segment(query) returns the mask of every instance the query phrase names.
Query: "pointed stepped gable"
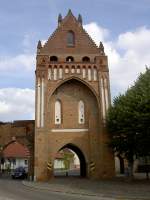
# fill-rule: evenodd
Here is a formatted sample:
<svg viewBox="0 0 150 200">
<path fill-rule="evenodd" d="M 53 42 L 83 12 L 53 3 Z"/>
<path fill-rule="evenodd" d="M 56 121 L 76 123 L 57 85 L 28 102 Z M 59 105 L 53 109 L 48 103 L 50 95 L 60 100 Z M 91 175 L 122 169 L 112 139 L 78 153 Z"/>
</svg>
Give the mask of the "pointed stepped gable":
<svg viewBox="0 0 150 200">
<path fill-rule="evenodd" d="M 70 9 L 66 17 L 60 22 L 60 19 L 59 21 L 59 25 L 57 28 L 49 38 L 48 40 L 42 48 L 41 47 L 40 54 L 80 54 L 99 54 L 100 52 L 99 48 L 97 47 L 95 43 L 85 30 L 83 28 L 80 21 L 78 21 L 72 13 Z M 73 47 L 68 47 L 67 44 L 67 32 L 69 31 L 73 31 L 75 35 L 75 46 Z"/>
</svg>

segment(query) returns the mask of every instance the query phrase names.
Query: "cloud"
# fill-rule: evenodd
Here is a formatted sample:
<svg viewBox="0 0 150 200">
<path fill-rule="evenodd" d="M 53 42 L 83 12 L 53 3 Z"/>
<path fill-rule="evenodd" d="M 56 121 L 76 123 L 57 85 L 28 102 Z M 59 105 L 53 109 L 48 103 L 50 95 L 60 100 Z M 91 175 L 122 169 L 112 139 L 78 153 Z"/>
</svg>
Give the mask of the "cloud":
<svg viewBox="0 0 150 200">
<path fill-rule="evenodd" d="M 98 24 L 94 22 L 90 22 L 92 23 L 83 26 L 86 31 L 87 31 L 89 35 L 91 35 L 93 40 L 94 40 L 97 45 L 99 45 L 100 41 L 103 41 L 109 37 L 109 30 L 97 25 Z"/>
<path fill-rule="evenodd" d="M 35 53 L 36 49 L 37 41 L 37 33 L 33 31 L 30 31 L 24 35 L 21 45 L 22 46 L 22 50 L 24 53 L 25 54 L 31 54 Z"/>
<path fill-rule="evenodd" d="M 35 55 L 27 54 L 20 54 L 13 57 L 14 56 L 6 56 L 0 57 L 0 73 L 7 72 L 9 71 L 11 73 L 16 73 L 16 70 L 19 74 L 20 71 L 33 71 L 35 67 Z"/>
<path fill-rule="evenodd" d="M 34 51 L 32 39 L 33 39 L 34 34 L 25 34 L 21 44 L 22 46 L 22 53 L 15 55 L 6 55 L 0 56 L 0 77 L 4 77 L 6 74 L 10 76 L 16 75 L 17 73 L 18 77 L 23 74 L 27 74 L 26 75 L 34 71 L 35 69 L 35 62 L 36 56 Z"/>
<path fill-rule="evenodd" d="M 144 26 L 145 27 L 140 27 L 135 30 L 131 32 L 127 32 L 119 35 L 117 43 L 118 46 L 123 49 L 126 50 L 130 49 L 131 50 L 135 50 L 139 52 L 137 53 L 142 53 L 148 50 L 146 49 L 149 48 L 150 48 L 150 40 L 149 33 L 150 35 L 150 30 L 148 29 Z"/>
<path fill-rule="evenodd" d="M 31 38 L 30 34 L 26 34 L 24 37 L 22 44 L 23 44 L 24 50 L 25 51 L 27 51 L 27 53 L 29 49 L 30 51 L 31 45 Z"/>
<path fill-rule="evenodd" d="M 47 41 L 48 40 L 41 40 L 42 46 L 44 46 Z"/>
<path fill-rule="evenodd" d="M 111 61 L 110 59 L 110 64 L 112 76 L 112 81 L 116 80 L 115 81 L 115 87 L 119 86 L 117 91 L 125 90 L 128 86 L 132 85 L 140 73 L 145 71 L 145 65 L 150 65 L 150 61 L 149 57 L 150 53 L 150 36 L 149 38 L 150 33 L 150 29 L 149 29 L 145 27 L 141 27 L 131 32 L 127 32 L 119 35 L 117 40 L 116 43 L 117 52 L 119 55 L 118 61 L 115 66 L 111 65 Z M 121 52 L 123 53 L 121 55 L 120 51 Z"/>
<path fill-rule="evenodd" d="M 109 30 L 106 29 L 102 27 L 97 24 L 92 22 L 92 23 L 85 25 L 84 27 L 95 41 L 97 45 L 102 40 L 104 44 L 106 54 L 108 55 L 109 66 L 110 72 L 111 86 L 111 90 L 112 96 L 115 96 L 119 94 L 119 93 L 123 93 L 128 87 L 132 85 L 137 78 L 140 73 L 145 71 L 145 65 L 146 65 L 150 66 L 150 36 L 149 38 L 150 33 L 150 29 L 149 29 L 144 26 L 145 27 L 140 27 L 132 31 L 130 31 L 120 34 L 114 41 L 109 39 L 110 37 Z"/>
<path fill-rule="evenodd" d="M 0 121 L 9 121 L 25 119 L 33 119 L 34 117 L 34 106 L 35 108 L 34 102 L 35 94 L 34 90 L 26 88 L 27 89 L 15 88 L 3 88 L 5 89 L 0 89 Z"/>
<path fill-rule="evenodd" d="M 94 22 L 83 26 L 96 43 L 98 46 L 100 41 L 103 41 L 105 49 L 106 55 L 108 55 L 109 67 L 110 71 L 111 87 L 111 91 L 112 97 L 124 92 L 130 85 L 134 83 L 140 72 L 143 72 L 145 69 L 145 65 L 150 65 L 150 29 L 144 26 L 128 32 L 122 33 L 114 40 L 111 40 L 111 36 L 109 30 L 100 26 Z M 25 89 L 17 88 L 18 86 L 15 88 L 6 88 L 0 89 L 0 120 L 5 121 L 17 120 L 26 119 L 34 119 L 34 94 L 35 96 L 34 90 L 27 88 Z M 0 74 L 1 78 L 6 73 L 10 75 L 15 74 L 19 77 L 20 75 L 27 76 L 30 74 L 34 73 L 35 65 L 35 55 L 31 53 L 24 52 L 23 54 L 20 54 L 13 57 L 12 56 L 0 57 Z M 26 49 L 30 47 L 30 39 L 27 35 L 24 39 L 23 44 Z M 46 42 L 42 39 L 42 43 Z"/>
</svg>

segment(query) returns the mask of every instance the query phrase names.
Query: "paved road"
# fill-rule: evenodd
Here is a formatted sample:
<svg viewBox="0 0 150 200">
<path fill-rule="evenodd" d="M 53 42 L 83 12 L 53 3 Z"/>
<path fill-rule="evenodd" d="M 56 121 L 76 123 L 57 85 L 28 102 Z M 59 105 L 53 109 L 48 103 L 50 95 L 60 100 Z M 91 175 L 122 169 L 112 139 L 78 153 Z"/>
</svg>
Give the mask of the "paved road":
<svg viewBox="0 0 150 200">
<path fill-rule="evenodd" d="M 24 186 L 21 181 L 12 180 L 6 179 L 0 179 L 0 200 L 86 200 L 84 199 L 91 200 L 113 200 L 109 198 L 104 198 L 87 196 L 75 195 L 59 193 L 55 193 L 53 192 L 35 189 Z"/>
</svg>

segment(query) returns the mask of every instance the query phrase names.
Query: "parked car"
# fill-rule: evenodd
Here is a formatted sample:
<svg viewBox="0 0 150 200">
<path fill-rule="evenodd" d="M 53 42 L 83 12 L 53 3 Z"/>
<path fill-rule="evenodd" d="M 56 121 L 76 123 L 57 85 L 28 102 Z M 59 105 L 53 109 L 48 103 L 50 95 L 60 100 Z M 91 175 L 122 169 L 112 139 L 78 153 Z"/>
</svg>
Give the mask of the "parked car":
<svg viewBox="0 0 150 200">
<path fill-rule="evenodd" d="M 13 171 L 11 177 L 14 179 L 26 179 L 27 177 L 27 173 L 24 167 L 19 167 L 15 169 L 14 172 Z"/>
</svg>

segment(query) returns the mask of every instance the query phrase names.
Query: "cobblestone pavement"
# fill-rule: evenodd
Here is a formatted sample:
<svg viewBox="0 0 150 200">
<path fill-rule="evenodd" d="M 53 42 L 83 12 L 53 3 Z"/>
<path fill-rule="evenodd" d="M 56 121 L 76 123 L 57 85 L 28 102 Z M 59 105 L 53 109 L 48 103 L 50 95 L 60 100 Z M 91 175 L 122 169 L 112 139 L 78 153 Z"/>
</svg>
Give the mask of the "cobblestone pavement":
<svg viewBox="0 0 150 200">
<path fill-rule="evenodd" d="M 59 192 L 73 194 L 77 194 L 86 196 L 97 197 L 105 199 L 122 200 L 128 200 L 132 199 L 137 200 L 150 200 L 150 181 L 142 180 L 129 181 L 129 180 L 121 178 L 112 180 L 110 181 L 106 180 L 102 181 L 93 181 L 85 179 L 73 178 L 56 178 L 46 183 L 35 182 L 23 181 L 23 184 L 29 187 L 38 189 L 43 190 L 47 190 L 55 192 Z"/>
</svg>

